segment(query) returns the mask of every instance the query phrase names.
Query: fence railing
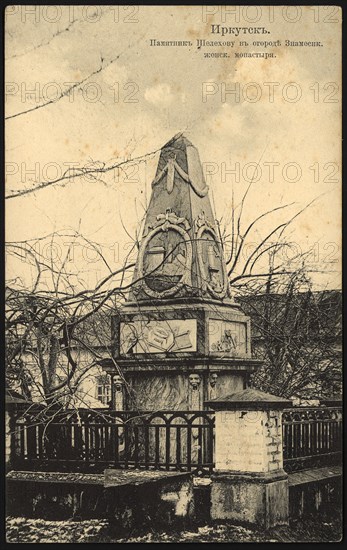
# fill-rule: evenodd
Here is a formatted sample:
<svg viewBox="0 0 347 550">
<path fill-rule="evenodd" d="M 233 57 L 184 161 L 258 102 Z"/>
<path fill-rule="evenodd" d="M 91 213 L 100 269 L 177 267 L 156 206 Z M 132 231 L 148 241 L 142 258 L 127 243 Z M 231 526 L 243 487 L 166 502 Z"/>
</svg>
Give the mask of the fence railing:
<svg viewBox="0 0 347 550">
<path fill-rule="evenodd" d="M 282 416 L 283 446 L 284 467 L 285 471 L 290 472 L 304 469 L 336 464 L 342 461 L 342 407 L 313 407 L 298 408 L 294 407 L 284 411 Z"/>
<path fill-rule="evenodd" d="M 214 411 L 164 411 L 145 413 L 131 411 L 121 412 L 95 409 L 46 414 L 42 412 L 21 413 L 12 424 L 12 467 L 16 469 L 56 471 L 102 472 L 106 468 L 190 471 L 195 475 L 203 476 L 212 474 L 214 463 Z M 338 463 L 342 460 L 342 409 L 337 407 L 295 408 L 284 410 L 282 420 L 284 469 L 288 472 Z"/>
<path fill-rule="evenodd" d="M 14 469 L 61 471 L 101 472 L 107 467 L 133 469 L 190 471 L 196 475 L 207 475 L 213 471 L 214 428 L 214 413 L 207 411 L 164 411 L 147 413 L 106 411 L 102 410 L 70 412 L 52 414 L 43 419 L 32 414 L 25 414 L 14 423 L 14 461 L 13 465 Z"/>
</svg>

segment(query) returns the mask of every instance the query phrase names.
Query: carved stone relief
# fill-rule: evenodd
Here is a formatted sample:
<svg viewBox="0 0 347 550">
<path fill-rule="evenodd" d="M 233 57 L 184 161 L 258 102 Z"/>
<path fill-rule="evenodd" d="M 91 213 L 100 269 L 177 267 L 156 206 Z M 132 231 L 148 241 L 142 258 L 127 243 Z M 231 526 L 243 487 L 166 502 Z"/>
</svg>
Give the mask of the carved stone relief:
<svg viewBox="0 0 347 550">
<path fill-rule="evenodd" d="M 190 410 L 201 410 L 201 392 L 200 387 L 201 383 L 201 379 L 200 375 L 192 372 L 189 376 L 189 398 Z"/>
<path fill-rule="evenodd" d="M 189 177 L 189 176 L 181 167 L 176 160 L 176 156 L 174 152 L 168 154 L 167 163 L 165 166 L 152 182 L 153 187 L 158 184 L 163 177 L 167 174 L 166 185 L 166 189 L 169 194 L 171 194 L 173 190 L 175 177 L 175 172 L 177 172 L 184 182 L 189 184 L 197 195 L 201 198 L 207 195 L 208 191 L 208 187 L 206 183 L 202 189 L 199 184 Z"/>
<path fill-rule="evenodd" d="M 209 379 L 209 399 L 215 399 L 218 397 L 217 394 L 217 390 L 216 386 L 218 377 L 218 374 L 216 373 L 211 373 Z"/>
<path fill-rule="evenodd" d="M 124 381 L 122 377 L 117 374 L 113 376 L 113 380 L 114 402 L 114 408 L 116 411 L 120 411 L 124 410 Z"/>
<path fill-rule="evenodd" d="M 192 245 L 188 231 L 190 227 L 188 221 L 184 218 L 178 216 L 168 208 L 164 214 L 159 214 L 156 218 L 156 222 L 149 227 L 149 231 L 141 243 L 138 259 L 138 276 L 142 280 L 139 286 L 148 296 L 156 298 L 173 296 L 185 285 L 191 286 Z"/>
<path fill-rule="evenodd" d="M 195 232 L 197 243 L 199 266 L 202 280 L 201 283 L 203 289 L 211 294 L 215 298 L 225 298 L 228 288 L 228 282 L 222 248 L 213 226 L 205 217 L 204 211 L 201 211 L 195 221 Z"/>
</svg>

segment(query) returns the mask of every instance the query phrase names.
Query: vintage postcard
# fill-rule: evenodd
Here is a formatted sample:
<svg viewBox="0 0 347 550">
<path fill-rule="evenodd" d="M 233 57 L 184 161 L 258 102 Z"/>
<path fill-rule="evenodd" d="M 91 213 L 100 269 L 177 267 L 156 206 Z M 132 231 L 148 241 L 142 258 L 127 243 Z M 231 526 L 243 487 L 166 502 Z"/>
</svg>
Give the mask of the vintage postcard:
<svg viewBox="0 0 347 550">
<path fill-rule="evenodd" d="M 146 542 L 337 542 L 342 538 L 342 347 L 341 232 L 342 8 L 334 5 L 159 5 L 12 5 L 5 7 L 5 25 L 6 431 L 6 541 L 27 543 Z"/>
</svg>

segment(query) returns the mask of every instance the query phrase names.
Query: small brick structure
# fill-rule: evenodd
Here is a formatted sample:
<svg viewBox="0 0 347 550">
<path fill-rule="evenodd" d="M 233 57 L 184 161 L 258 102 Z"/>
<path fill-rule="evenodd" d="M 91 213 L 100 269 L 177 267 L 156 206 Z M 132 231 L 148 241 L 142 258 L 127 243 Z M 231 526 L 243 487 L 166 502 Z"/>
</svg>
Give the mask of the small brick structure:
<svg viewBox="0 0 347 550">
<path fill-rule="evenodd" d="M 211 517 L 215 520 L 230 520 L 258 525 L 267 528 L 288 523 L 288 477 L 283 468 L 283 457 L 281 411 L 291 405 L 291 401 L 250 388 L 205 403 L 216 411 L 215 473 L 212 477 L 211 500 Z"/>
</svg>

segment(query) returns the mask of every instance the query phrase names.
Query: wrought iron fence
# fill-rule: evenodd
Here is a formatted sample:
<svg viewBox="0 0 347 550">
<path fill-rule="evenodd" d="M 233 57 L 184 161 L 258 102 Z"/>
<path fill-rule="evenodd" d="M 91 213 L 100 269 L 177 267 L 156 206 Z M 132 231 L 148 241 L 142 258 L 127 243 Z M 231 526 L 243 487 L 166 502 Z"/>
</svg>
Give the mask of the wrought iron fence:
<svg viewBox="0 0 347 550">
<path fill-rule="evenodd" d="M 284 410 L 282 418 L 284 471 L 290 472 L 304 469 L 336 464 L 342 461 L 342 407 L 311 407 L 299 408 L 293 407 L 292 409 Z"/>
<path fill-rule="evenodd" d="M 101 472 L 107 467 L 130 469 L 143 469 L 187 471 L 200 476 L 210 474 L 213 470 L 214 430 L 214 413 L 207 411 L 166 411 L 143 413 L 130 411 L 119 412 L 100 410 L 83 410 L 45 415 L 24 414 L 16 420 L 13 431 L 15 459 L 13 465 L 14 469 L 61 471 Z"/>
<path fill-rule="evenodd" d="M 106 468 L 189 471 L 198 476 L 210 475 L 214 467 L 214 411 L 163 411 L 144 413 L 129 411 L 116 412 L 103 409 L 87 410 L 56 412 L 37 411 L 23 412 L 12 424 L 12 467 L 16 469 L 58 471 L 102 472 Z M 342 456 L 342 407 L 294 408 L 283 411 L 282 422 L 284 469 L 288 472 L 340 463 Z"/>
</svg>

